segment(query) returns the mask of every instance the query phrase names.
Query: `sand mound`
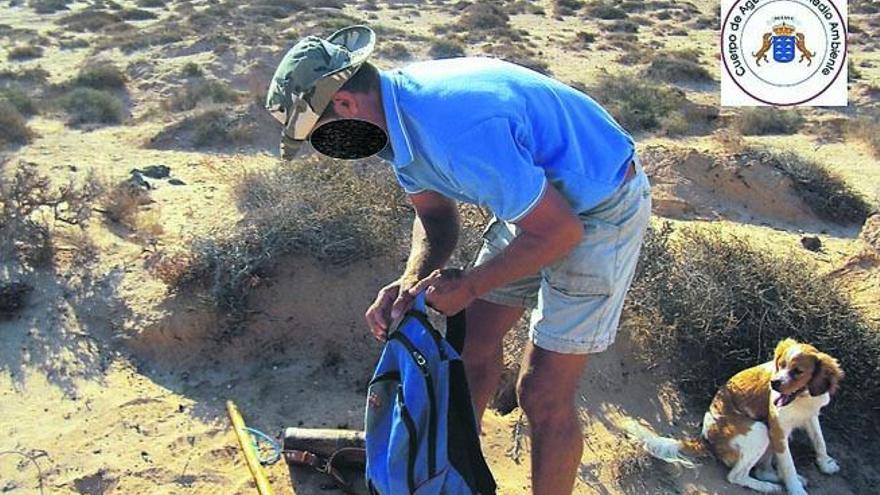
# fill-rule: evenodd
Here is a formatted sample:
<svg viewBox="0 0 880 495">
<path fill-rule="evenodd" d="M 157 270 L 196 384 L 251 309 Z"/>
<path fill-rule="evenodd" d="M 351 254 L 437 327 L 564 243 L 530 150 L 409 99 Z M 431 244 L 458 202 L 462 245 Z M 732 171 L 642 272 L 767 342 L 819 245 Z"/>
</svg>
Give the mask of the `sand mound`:
<svg viewBox="0 0 880 495">
<path fill-rule="evenodd" d="M 659 146 L 650 146 L 641 153 L 642 159 L 653 186 L 654 212 L 667 217 L 690 219 L 716 219 L 723 218 L 752 223 L 776 225 L 783 224 L 804 228 L 821 224 L 807 205 L 795 192 L 791 179 L 777 169 L 759 161 L 741 157 L 706 152 L 690 148 Z"/>
</svg>

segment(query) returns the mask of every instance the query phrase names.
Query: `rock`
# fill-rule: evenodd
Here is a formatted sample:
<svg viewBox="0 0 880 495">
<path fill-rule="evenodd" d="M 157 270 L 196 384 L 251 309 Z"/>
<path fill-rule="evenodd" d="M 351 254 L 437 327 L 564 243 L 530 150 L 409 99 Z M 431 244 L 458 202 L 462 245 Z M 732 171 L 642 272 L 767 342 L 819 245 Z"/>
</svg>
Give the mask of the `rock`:
<svg viewBox="0 0 880 495">
<path fill-rule="evenodd" d="M 142 169 L 136 169 L 132 170 L 132 174 L 138 172 L 144 176 L 149 178 L 156 179 L 163 179 L 169 177 L 171 169 L 165 165 L 151 165 Z"/>
<path fill-rule="evenodd" d="M 875 213 L 867 218 L 861 230 L 860 235 L 861 239 L 872 248 L 880 254 L 880 213 Z"/>
<path fill-rule="evenodd" d="M 803 247 L 810 251 L 817 252 L 821 250 L 822 246 L 820 239 L 816 236 L 805 236 L 801 238 L 801 243 Z"/>
<path fill-rule="evenodd" d="M 179 179 L 176 178 L 172 178 L 168 180 L 168 183 L 172 185 L 181 186 L 185 185 L 187 184 L 183 181 Z"/>
</svg>

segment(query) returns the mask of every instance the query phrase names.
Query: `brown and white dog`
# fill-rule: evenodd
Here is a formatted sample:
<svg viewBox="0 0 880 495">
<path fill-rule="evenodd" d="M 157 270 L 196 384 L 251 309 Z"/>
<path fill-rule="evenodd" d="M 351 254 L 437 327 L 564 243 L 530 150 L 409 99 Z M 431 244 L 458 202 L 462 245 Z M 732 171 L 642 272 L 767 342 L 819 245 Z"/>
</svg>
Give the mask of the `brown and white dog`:
<svg viewBox="0 0 880 495">
<path fill-rule="evenodd" d="M 836 359 L 808 344 L 786 339 L 777 344 L 773 360 L 737 373 L 717 393 L 703 419 L 702 433 L 699 438 L 683 440 L 661 437 L 634 423 L 628 427 L 630 433 L 641 440 L 651 455 L 663 460 L 693 467 L 694 463 L 685 457 L 714 455 L 730 468 L 727 481 L 766 493 L 781 493 L 784 485 L 789 495 L 806 495 L 804 488 L 806 480 L 797 474 L 788 443 L 791 432 L 797 428 L 805 428 L 816 453 L 816 464 L 821 472 L 829 475 L 840 471 L 837 462 L 828 455 L 819 420 L 820 409 L 828 404 L 844 374 Z"/>
</svg>

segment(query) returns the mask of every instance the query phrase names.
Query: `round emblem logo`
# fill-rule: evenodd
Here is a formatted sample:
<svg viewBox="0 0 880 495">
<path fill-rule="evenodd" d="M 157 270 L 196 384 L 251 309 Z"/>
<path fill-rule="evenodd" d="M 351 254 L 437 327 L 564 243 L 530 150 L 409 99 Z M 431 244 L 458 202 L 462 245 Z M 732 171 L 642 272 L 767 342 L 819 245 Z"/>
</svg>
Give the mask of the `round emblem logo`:
<svg viewBox="0 0 880 495">
<path fill-rule="evenodd" d="M 743 93 L 760 103 L 783 106 L 807 104 L 832 88 L 845 68 L 846 46 L 846 29 L 845 16 L 831 0 L 732 0 L 725 3 L 726 9 L 722 13 L 721 45 L 724 75 Z M 842 83 L 844 105 L 846 97 L 845 76 Z M 725 89 L 722 84 L 722 100 L 725 100 Z"/>
</svg>

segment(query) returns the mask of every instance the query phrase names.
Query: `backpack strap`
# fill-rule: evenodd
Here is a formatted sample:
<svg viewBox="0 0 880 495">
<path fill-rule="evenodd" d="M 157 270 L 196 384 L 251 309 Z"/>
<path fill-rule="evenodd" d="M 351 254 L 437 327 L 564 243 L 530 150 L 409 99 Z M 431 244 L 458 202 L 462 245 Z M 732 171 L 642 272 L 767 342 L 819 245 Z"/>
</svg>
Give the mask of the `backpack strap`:
<svg viewBox="0 0 880 495">
<path fill-rule="evenodd" d="M 455 453 L 450 455 L 451 462 L 462 475 L 472 490 L 481 495 L 495 495 L 497 488 L 495 481 L 482 453 L 469 389 L 463 364 L 460 360 L 450 364 L 450 398 L 449 409 L 450 419 L 456 423 L 461 430 L 455 431 L 450 430 L 451 437 L 449 441 L 451 448 Z M 466 334 L 466 311 L 462 311 L 447 318 L 446 340 L 459 354 L 463 352 Z"/>
<path fill-rule="evenodd" d="M 448 317 L 447 316 L 446 339 L 447 341 L 456 351 L 460 355 L 462 354 L 464 347 L 466 331 L 466 322 L 465 309 L 456 314 Z"/>
</svg>

